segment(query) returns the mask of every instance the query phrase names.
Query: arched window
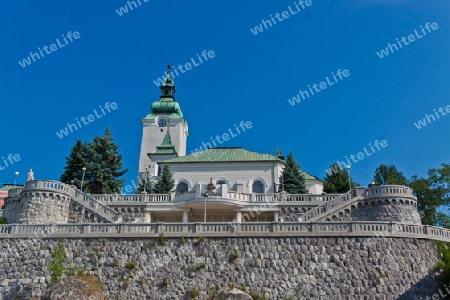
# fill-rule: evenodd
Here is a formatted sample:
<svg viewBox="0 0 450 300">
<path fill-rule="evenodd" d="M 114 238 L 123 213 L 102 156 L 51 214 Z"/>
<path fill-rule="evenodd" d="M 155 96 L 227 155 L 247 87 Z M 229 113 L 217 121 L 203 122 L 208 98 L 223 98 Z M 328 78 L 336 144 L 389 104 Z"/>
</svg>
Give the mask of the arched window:
<svg viewBox="0 0 450 300">
<path fill-rule="evenodd" d="M 264 183 L 258 180 L 254 180 L 256 181 L 253 181 L 252 188 L 252 192 L 255 193 L 264 193 L 265 191 Z"/>
<path fill-rule="evenodd" d="M 183 193 L 188 192 L 189 188 L 188 184 L 185 182 L 182 182 L 178 183 L 178 184 L 176 188 L 176 193 L 180 194 Z"/>
<path fill-rule="evenodd" d="M 221 184 L 225 184 L 229 187 L 227 188 L 230 188 L 230 184 L 229 180 L 223 177 L 219 177 L 216 181 L 217 182 L 215 182 L 217 186 L 220 186 Z"/>
</svg>

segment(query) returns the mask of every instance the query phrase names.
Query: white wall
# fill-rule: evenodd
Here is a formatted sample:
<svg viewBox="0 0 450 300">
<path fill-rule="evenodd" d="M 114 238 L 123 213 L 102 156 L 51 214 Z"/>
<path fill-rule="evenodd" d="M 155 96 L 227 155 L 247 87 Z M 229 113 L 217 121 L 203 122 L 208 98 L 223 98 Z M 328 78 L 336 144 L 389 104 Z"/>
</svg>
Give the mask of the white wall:
<svg viewBox="0 0 450 300">
<path fill-rule="evenodd" d="M 241 181 L 245 182 L 245 192 L 251 193 L 253 180 L 262 179 L 265 184 L 265 193 L 274 193 L 274 179 L 276 184 L 279 184 L 279 171 L 281 167 L 281 163 L 265 162 L 246 162 L 244 163 L 221 163 L 173 164 L 169 164 L 171 171 L 174 175 L 174 178 L 177 184 L 182 179 L 186 179 L 191 183 L 191 188 L 200 182 L 203 183 L 209 183 L 212 177 L 214 185 L 218 179 L 227 179 L 230 183 L 230 191 L 236 191 L 236 182 Z"/>
</svg>

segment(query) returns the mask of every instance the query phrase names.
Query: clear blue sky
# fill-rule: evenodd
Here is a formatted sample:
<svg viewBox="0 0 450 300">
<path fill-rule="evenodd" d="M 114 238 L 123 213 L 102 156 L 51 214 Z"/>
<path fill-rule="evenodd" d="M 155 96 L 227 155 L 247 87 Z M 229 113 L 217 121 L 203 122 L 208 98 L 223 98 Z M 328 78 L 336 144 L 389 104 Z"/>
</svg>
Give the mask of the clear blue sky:
<svg viewBox="0 0 450 300">
<path fill-rule="evenodd" d="M 240 146 L 253 151 L 274 153 L 279 142 L 284 155 L 292 151 L 305 170 L 322 179 L 331 163 L 362 151 L 377 140 L 387 140 L 388 146 L 352 166 L 351 173 L 356 181 L 364 185 L 370 183 L 375 168 L 382 163 L 393 163 L 409 177 L 414 174 L 425 175 L 428 169 L 449 161 L 450 116 L 444 116 L 419 130 L 413 124 L 435 110 L 450 105 L 450 3 L 445 0 L 422 1 L 378 0 L 312 0 L 312 5 L 296 12 L 294 1 L 158 1 L 150 0 L 119 17 L 116 10 L 128 3 L 123 0 L 55 1 L 7 0 L 2 3 L 0 30 L 3 43 L 0 65 L 1 128 L 2 138 L 0 157 L 19 153 L 21 160 L 0 171 L 0 183 L 14 181 L 14 171 L 20 171 L 19 182 L 24 183 L 29 168 L 33 168 L 37 179 L 59 179 L 65 160 L 76 140 L 89 140 L 103 132 L 109 126 L 124 158 L 127 182 L 136 179 L 142 129 L 140 119 L 149 113 L 150 104 L 159 99 L 159 89 L 152 82 L 165 71 L 169 56 L 173 65 L 185 64 L 204 50 L 214 50 L 215 57 L 176 78 L 177 99 L 189 124 L 188 152 L 208 141 L 210 136 L 220 135 L 240 121 L 251 121 L 254 128 L 226 142 L 221 146 Z M 339 69 L 347 69 L 351 75 L 292 107 L 287 101 L 311 84 L 319 84 Z M 118 108 L 61 139 L 55 133 L 82 116 L 86 117 L 107 102 L 117 102 Z M 427 22 L 439 24 L 437 29 L 381 59 L 375 54 L 398 38 L 412 34 Z M 50 45 L 70 31 L 79 31 L 80 37 L 23 68 L 18 63 L 40 48 Z M 249 29 L 285 10 L 289 17 L 256 35 Z M 289 5 L 296 14 L 289 12 Z"/>
</svg>

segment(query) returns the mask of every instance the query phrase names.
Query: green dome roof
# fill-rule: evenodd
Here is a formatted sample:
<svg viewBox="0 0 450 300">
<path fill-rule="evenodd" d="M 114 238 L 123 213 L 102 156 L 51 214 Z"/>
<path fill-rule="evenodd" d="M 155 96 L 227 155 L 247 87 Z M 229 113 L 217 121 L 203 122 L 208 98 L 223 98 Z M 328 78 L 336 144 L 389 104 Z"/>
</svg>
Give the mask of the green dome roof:
<svg viewBox="0 0 450 300">
<path fill-rule="evenodd" d="M 160 88 L 161 92 L 160 100 L 155 102 L 151 104 L 151 114 L 147 115 L 144 119 L 155 119 L 157 115 L 166 115 L 170 118 L 183 118 L 183 116 L 179 103 L 176 102 L 174 96 L 175 92 L 175 88 L 173 80 L 170 74 L 170 70 L 171 66 L 169 66 L 169 71 L 168 71 L 163 84 Z"/>
</svg>

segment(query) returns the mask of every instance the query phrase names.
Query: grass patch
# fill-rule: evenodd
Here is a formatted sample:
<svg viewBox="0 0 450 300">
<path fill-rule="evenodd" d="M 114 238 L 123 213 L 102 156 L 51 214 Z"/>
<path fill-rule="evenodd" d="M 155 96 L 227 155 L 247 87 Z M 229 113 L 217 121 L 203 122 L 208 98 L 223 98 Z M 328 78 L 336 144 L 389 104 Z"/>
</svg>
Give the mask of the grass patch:
<svg viewBox="0 0 450 300">
<path fill-rule="evenodd" d="M 137 264 L 137 262 L 133 260 L 134 261 L 129 261 L 131 262 L 127 263 L 126 267 L 128 270 L 132 270 L 136 268 Z"/>
<path fill-rule="evenodd" d="M 195 299 L 196 298 L 199 296 L 199 292 L 198 288 L 194 287 L 190 292 L 190 294 L 191 298 Z"/>
</svg>

